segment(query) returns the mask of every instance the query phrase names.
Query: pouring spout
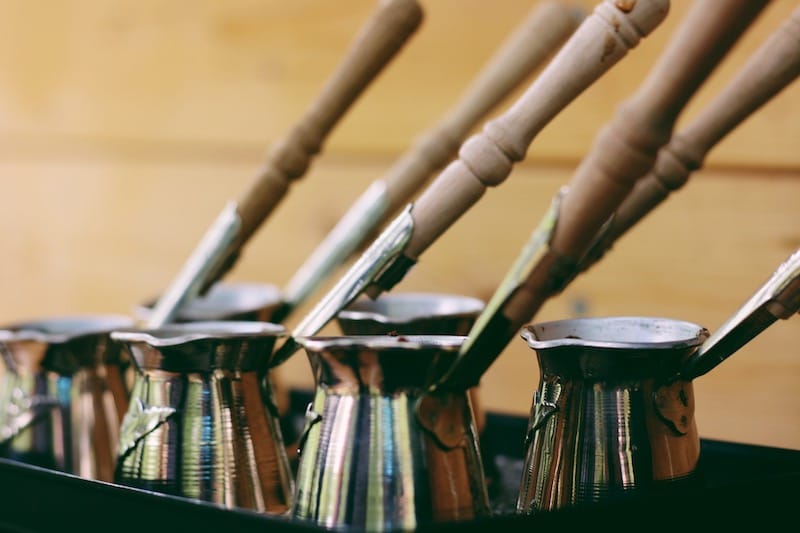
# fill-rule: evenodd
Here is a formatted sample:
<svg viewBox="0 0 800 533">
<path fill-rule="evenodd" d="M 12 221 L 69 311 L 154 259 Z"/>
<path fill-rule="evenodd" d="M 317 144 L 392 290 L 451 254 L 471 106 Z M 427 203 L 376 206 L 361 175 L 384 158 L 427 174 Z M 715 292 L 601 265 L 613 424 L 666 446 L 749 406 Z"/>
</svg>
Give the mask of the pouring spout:
<svg viewBox="0 0 800 533">
<path fill-rule="evenodd" d="M 685 379 L 693 379 L 707 373 L 779 319 L 787 319 L 800 310 L 800 248 L 790 256 L 735 314 L 704 342 L 695 354 L 687 360 L 680 373 Z"/>
</svg>

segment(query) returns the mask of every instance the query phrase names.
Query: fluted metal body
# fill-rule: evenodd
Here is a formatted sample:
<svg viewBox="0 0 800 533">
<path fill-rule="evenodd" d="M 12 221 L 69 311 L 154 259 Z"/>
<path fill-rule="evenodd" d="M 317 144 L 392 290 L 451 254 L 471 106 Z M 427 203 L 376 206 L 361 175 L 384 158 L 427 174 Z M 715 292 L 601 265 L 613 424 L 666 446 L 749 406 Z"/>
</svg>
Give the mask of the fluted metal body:
<svg viewBox="0 0 800 533">
<path fill-rule="evenodd" d="M 0 375 L 0 456 L 101 481 L 112 481 L 120 421 L 127 409 L 130 390 L 125 374 L 130 364 L 129 357 L 109 340 L 112 329 L 133 326 L 129 317 L 110 315 L 81 315 L 49 318 L 10 325 L 0 329 L 0 351 L 2 355 Z"/>
<path fill-rule="evenodd" d="M 294 518 L 310 521 L 325 527 L 350 527 L 372 531 L 410 529 L 439 521 L 456 521 L 490 514 L 477 437 L 469 396 L 463 391 L 440 392 L 434 400 L 442 407 L 429 417 L 421 401 L 429 385 L 451 365 L 464 338 L 460 336 L 366 336 L 298 338 L 314 363 L 317 387 L 314 399 L 307 412 L 307 426 L 301 439 Z M 445 439 L 438 438 L 429 428 L 443 424 L 449 430 Z"/>
<path fill-rule="evenodd" d="M 523 337 L 536 352 L 540 370 L 540 381 L 534 396 L 526 443 L 525 463 L 517 506 L 518 512 L 527 513 L 595 503 L 604 503 L 672 487 L 700 482 L 698 467 L 700 444 L 694 416 L 694 399 L 692 382 L 675 378 L 682 364 L 708 337 L 708 331 L 698 325 L 677 320 L 643 317 L 614 317 L 574 319 L 530 325 L 523 329 Z"/>
<path fill-rule="evenodd" d="M 271 322 L 282 305 L 281 290 L 275 285 L 265 283 L 237 281 L 218 281 L 212 285 L 206 293 L 190 300 L 177 309 L 173 317 L 173 323 L 207 322 L 212 321 L 250 321 Z M 269 389 L 271 395 L 275 397 L 275 402 L 283 419 L 284 438 L 287 430 L 293 428 L 290 420 L 288 390 L 283 385 L 278 371 L 271 371 L 265 376 L 269 382 L 264 384 L 265 389 Z M 150 321 L 157 299 L 152 299 L 137 306 L 134 310 L 135 317 L 141 324 L 146 324 Z"/>
<path fill-rule="evenodd" d="M 410 335 L 467 335 L 485 306 L 482 300 L 472 297 L 456 294 L 425 292 L 396 292 L 383 294 L 375 300 L 366 297 L 357 300 L 336 315 L 337 324 L 345 335 L 387 335 L 391 334 Z M 485 426 L 485 415 L 480 407 L 479 396 L 479 386 L 469 388 L 470 400 L 472 404 L 474 417 L 480 434 Z"/>
<path fill-rule="evenodd" d="M 284 514 L 291 505 L 294 486 L 277 418 L 263 375 L 276 339 L 286 331 L 280 325 L 258 322 L 218 321 L 168 325 L 154 330 L 113 332 L 111 338 L 127 345 L 138 371 L 128 410 L 122 424 L 115 479 L 120 484 L 272 514 Z"/>
</svg>

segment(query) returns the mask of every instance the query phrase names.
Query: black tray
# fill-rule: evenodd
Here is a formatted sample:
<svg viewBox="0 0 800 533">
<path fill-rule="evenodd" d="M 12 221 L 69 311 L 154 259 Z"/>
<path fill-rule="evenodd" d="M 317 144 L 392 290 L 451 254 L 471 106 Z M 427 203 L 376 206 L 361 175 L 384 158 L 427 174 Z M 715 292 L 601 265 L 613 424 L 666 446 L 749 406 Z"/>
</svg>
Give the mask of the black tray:
<svg viewBox="0 0 800 533">
<path fill-rule="evenodd" d="M 524 516 L 513 514 L 513 499 L 520 473 L 523 436 L 527 422 L 524 418 L 488 413 L 487 418 L 484 458 L 501 481 L 492 498 L 498 513 L 493 517 L 467 522 L 439 524 L 417 530 L 484 531 L 491 528 L 538 531 L 544 526 L 633 527 L 637 529 L 666 525 L 673 528 L 705 524 L 717 526 L 742 526 L 747 519 L 794 519 L 800 487 L 800 451 L 706 439 L 701 439 L 703 485 L 627 501 Z M 286 518 L 268 516 L 244 510 L 224 508 L 213 504 L 89 480 L 0 458 L 0 528 L 4 531 L 102 530 L 107 531 L 221 531 L 225 533 L 244 531 L 325 531 L 319 527 Z M 293 396 L 293 403 L 304 404 L 305 394 Z"/>
</svg>

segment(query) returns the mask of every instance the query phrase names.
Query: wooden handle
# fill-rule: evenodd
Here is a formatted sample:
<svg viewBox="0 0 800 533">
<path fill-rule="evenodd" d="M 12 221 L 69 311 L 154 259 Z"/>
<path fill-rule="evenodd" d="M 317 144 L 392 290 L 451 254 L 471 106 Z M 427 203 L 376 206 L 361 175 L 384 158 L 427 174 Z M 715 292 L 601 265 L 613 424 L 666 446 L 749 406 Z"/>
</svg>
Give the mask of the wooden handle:
<svg viewBox="0 0 800 533">
<path fill-rule="evenodd" d="M 500 117 L 487 123 L 482 132 L 468 139 L 459 150 L 459 158 L 446 167 L 415 203 L 412 213 L 415 223 L 414 231 L 403 253 L 415 260 L 426 248 L 483 195 L 487 187 L 500 185 L 510 173 L 514 163 L 523 159 L 532 140 L 550 120 L 634 47 L 665 18 L 669 9 L 669 0 L 653 0 L 633 2 L 606 0 L 595 8 L 522 96 Z"/>
<path fill-rule="evenodd" d="M 633 189 L 619 207 L 603 243 L 606 248 L 615 240 L 675 191 L 683 186 L 693 172 L 701 167 L 709 151 L 727 135 L 757 110 L 795 80 L 800 74 L 800 8 L 798 8 L 761 46 L 722 91 L 680 132 L 660 151 L 652 172 L 637 182 Z"/>
<path fill-rule="evenodd" d="M 637 92 L 621 105 L 611 122 L 600 131 L 589 153 L 576 170 L 560 210 L 558 224 L 550 244 L 552 249 L 563 257 L 579 260 L 600 228 L 631 190 L 636 181 L 652 168 L 659 150 L 670 138 L 677 118 L 687 102 L 769 1 L 765 0 L 698 0 L 686 16 L 666 49 Z"/>
<path fill-rule="evenodd" d="M 366 24 L 360 31 L 351 45 L 343 61 L 326 83 L 321 92 L 302 118 L 292 129 L 287 136 L 273 147 L 268 159 L 249 189 L 239 200 L 238 209 L 242 224 L 238 246 L 242 246 L 278 204 L 286 193 L 292 180 L 296 180 L 306 172 L 313 156 L 319 152 L 326 137 L 344 114 L 363 91 L 398 52 L 419 26 L 423 18 L 423 11 L 416 0 L 382 0 Z"/>
<path fill-rule="evenodd" d="M 411 150 L 392 167 L 384 178 L 386 183 L 387 216 L 392 214 L 412 197 L 432 174 L 454 158 L 461 143 L 479 121 L 549 57 L 567 38 L 576 28 L 583 17 L 582 12 L 560 1 L 548 0 L 537 4 L 492 57 L 458 102 L 436 126 L 418 138 Z"/>
</svg>

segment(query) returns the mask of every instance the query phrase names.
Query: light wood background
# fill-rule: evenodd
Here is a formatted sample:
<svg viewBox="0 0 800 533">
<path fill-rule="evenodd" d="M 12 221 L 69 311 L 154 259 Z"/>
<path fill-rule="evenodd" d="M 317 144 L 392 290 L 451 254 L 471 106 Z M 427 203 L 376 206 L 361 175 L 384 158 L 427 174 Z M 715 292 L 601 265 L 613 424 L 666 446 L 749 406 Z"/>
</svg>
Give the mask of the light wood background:
<svg viewBox="0 0 800 533">
<path fill-rule="evenodd" d="M 172 279 L 225 202 L 243 193 L 271 145 L 302 115 L 376 4 L 369 0 L 171 0 L 61 0 L 50 2 L 3 0 L 0 21 L 0 274 L 0 319 L 5 323 L 29 318 L 88 312 L 130 313 L 134 305 L 159 293 Z M 610 255 L 543 308 L 536 321 L 587 315 L 654 315 L 692 320 L 714 331 L 800 243 L 800 88 L 793 84 L 721 143 L 688 185 L 620 241 Z M 448 109 L 498 45 L 535 3 L 521 0 L 421 0 L 426 16 L 422 28 L 338 125 L 308 173 L 249 244 L 228 279 L 284 284 L 355 198 Z M 690 5 L 689 0 L 674 0 L 669 17 L 657 31 L 546 127 L 508 182 L 491 191 L 435 244 L 396 290 L 426 290 L 463 293 L 488 299 L 558 188 L 566 183 L 600 127 L 612 117 L 617 105 L 637 88 Z M 800 449 L 800 318 L 775 324 L 713 372 L 695 381 L 698 426 L 703 437 Z M 526 415 L 538 377 L 534 354 L 518 339 L 486 373 L 480 394 L 483 408 Z M 796 1 L 774 0 L 698 94 L 680 120 L 679 127 L 719 90 L 767 35 L 798 5 Z M 306 359 L 300 354 L 277 370 L 285 386 L 310 387 L 312 382 Z M 291 327 L 316 302 L 314 298 L 286 324 Z M 575 2 L 590 10 L 595 2 Z"/>
</svg>

